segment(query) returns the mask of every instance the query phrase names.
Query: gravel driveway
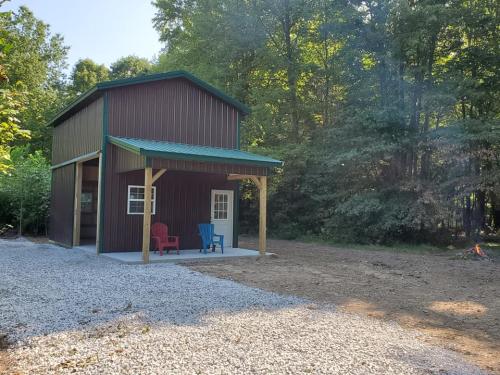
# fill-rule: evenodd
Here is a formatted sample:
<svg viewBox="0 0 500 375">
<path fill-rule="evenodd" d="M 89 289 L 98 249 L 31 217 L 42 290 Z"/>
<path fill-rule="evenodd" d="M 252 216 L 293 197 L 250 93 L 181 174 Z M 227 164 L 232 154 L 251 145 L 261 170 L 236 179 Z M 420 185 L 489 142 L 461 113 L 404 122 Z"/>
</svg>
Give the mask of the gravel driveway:
<svg viewBox="0 0 500 375">
<path fill-rule="evenodd" d="M 50 245 L 34 244 L 24 240 L 8 241 L 0 240 L 0 330 L 7 334 L 12 344 L 9 353 L 21 374 L 242 374 L 248 373 L 267 374 L 320 373 L 325 374 L 482 374 L 479 370 L 450 352 L 423 344 L 415 334 L 404 330 L 397 325 L 336 311 L 333 307 L 316 305 L 294 297 L 282 296 L 204 275 L 178 265 L 158 264 L 145 266 L 117 264 L 107 259 Z"/>
</svg>

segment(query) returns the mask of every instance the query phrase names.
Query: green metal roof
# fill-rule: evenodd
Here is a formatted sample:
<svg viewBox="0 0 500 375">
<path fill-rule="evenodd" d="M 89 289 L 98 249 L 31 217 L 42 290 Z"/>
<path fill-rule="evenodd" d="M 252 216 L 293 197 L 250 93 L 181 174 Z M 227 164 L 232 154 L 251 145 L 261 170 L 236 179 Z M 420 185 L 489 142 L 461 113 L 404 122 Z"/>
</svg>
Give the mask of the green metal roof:
<svg viewBox="0 0 500 375">
<path fill-rule="evenodd" d="M 98 83 L 89 90 L 81 95 L 56 115 L 48 124 L 55 126 L 69 116 L 76 110 L 80 109 L 81 106 L 91 102 L 101 95 L 100 93 L 105 90 L 118 87 L 170 79 L 183 78 L 188 80 L 215 96 L 238 109 L 244 114 L 250 114 L 250 108 L 211 85 L 188 72 L 180 70 L 161 73 L 145 75 L 136 77 L 102 82 Z"/>
<path fill-rule="evenodd" d="M 234 149 L 229 149 L 214 147 L 202 146 L 161 141 L 143 139 L 108 136 L 109 142 L 134 153 L 146 156 L 178 160 L 187 160 L 226 163 L 251 165 L 269 167 L 282 166 L 283 162 L 272 158 Z"/>
</svg>

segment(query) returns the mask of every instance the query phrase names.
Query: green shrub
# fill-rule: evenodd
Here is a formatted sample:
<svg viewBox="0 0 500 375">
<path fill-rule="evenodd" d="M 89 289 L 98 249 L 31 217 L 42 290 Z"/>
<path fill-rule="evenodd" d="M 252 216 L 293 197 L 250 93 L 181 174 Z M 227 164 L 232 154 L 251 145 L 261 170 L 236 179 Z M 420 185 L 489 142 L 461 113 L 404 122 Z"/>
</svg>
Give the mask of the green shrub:
<svg viewBox="0 0 500 375">
<path fill-rule="evenodd" d="M 41 151 L 29 154 L 26 148 L 14 148 L 11 152 L 11 159 L 8 171 L 0 175 L 0 212 L 2 216 L 1 222 L 11 224 L 18 229 L 19 234 L 23 234 L 26 231 L 32 234 L 41 234 L 46 232 L 50 195 L 50 167 L 47 159 L 43 156 Z"/>
</svg>

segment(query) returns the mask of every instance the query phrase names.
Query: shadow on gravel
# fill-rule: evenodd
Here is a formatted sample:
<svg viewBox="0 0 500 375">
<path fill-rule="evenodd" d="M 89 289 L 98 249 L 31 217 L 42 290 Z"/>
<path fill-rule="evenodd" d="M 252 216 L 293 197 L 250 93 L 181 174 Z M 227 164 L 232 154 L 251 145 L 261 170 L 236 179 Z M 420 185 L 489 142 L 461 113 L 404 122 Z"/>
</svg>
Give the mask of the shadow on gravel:
<svg viewBox="0 0 500 375">
<path fill-rule="evenodd" d="M 0 281 L 0 310 L 2 321 L 2 328 L 12 342 L 42 335 L 94 327 L 132 317 L 148 323 L 159 323 L 175 325 L 203 325 L 203 319 L 215 313 L 236 313 L 253 309 L 275 310 L 305 304 L 303 299 L 284 296 L 205 275 L 181 266 L 169 264 L 131 265 L 120 264 L 108 259 L 91 255 L 78 250 L 65 249 L 51 244 L 34 244 L 25 240 L 19 239 L 14 241 L 0 240 L 0 273 L 2 277 Z"/>
</svg>

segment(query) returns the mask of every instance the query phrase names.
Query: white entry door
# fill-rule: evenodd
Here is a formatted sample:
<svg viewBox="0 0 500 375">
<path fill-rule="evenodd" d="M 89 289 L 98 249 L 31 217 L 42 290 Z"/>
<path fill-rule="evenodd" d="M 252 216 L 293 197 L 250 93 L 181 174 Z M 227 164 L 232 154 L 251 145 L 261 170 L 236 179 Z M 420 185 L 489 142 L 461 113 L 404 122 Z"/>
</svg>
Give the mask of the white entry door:
<svg viewBox="0 0 500 375">
<path fill-rule="evenodd" d="M 211 195 L 211 222 L 214 226 L 215 233 L 218 234 L 224 235 L 224 247 L 232 247 L 233 235 L 233 190 L 212 190 Z"/>
</svg>

